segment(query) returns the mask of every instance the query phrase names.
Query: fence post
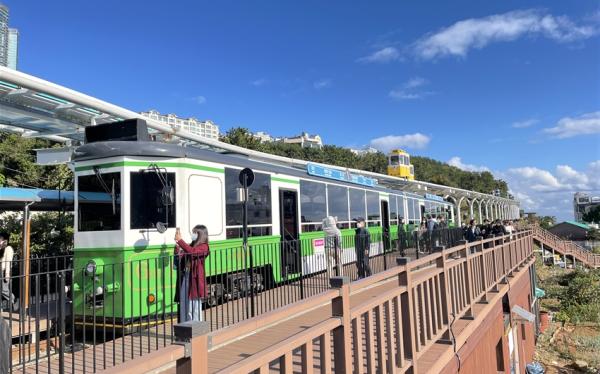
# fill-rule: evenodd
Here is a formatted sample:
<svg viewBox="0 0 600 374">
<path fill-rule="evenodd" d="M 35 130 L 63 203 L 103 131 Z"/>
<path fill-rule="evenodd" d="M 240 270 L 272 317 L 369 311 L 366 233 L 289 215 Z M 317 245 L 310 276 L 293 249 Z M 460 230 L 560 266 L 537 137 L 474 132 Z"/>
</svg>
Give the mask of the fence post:
<svg viewBox="0 0 600 374">
<path fill-rule="evenodd" d="M 413 312 L 413 299 L 411 273 L 409 268 L 407 265 L 410 260 L 408 257 L 397 257 L 396 262 L 398 266 L 405 266 L 405 270 L 398 274 L 399 280 L 399 285 L 406 287 L 406 292 L 400 295 L 401 311 L 401 319 L 403 338 L 402 336 L 404 357 L 412 361 L 412 373 L 417 373 L 417 361 L 416 356 L 417 352 L 416 341 L 416 325 L 415 320 L 416 316 Z"/>
<path fill-rule="evenodd" d="M 208 335 L 210 328 L 208 322 L 192 321 L 187 321 L 174 326 L 175 344 L 183 345 L 185 348 L 185 357 L 176 361 L 176 374 L 208 374 L 208 352 L 209 346 Z"/>
<path fill-rule="evenodd" d="M 465 279 L 469 304 L 469 314 L 464 317 L 471 319 L 474 319 L 474 304 L 475 292 L 473 288 L 474 283 L 473 280 L 473 275 L 471 269 L 471 260 L 472 256 L 471 253 L 472 249 L 469 244 L 466 240 L 462 240 L 458 241 L 458 246 L 464 246 L 465 250 L 465 266 L 464 270 L 466 274 Z M 478 237 L 479 241 L 483 240 L 483 237 Z M 484 246 L 481 242 L 479 245 Z"/>
<path fill-rule="evenodd" d="M 335 373 L 338 374 L 350 373 L 352 370 L 352 363 L 351 338 L 350 300 L 349 287 L 350 281 L 349 277 L 336 277 L 330 278 L 330 284 L 332 288 L 339 289 L 339 295 L 332 300 L 332 316 L 340 318 L 343 324 L 333 330 L 333 345 L 335 365 Z"/>
<path fill-rule="evenodd" d="M 66 272 L 62 271 L 58 273 L 59 282 L 58 293 L 58 321 L 59 347 L 59 373 L 63 374 L 65 371 L 64 355 L 65 345 L 65 294 L 66 290 L 65 273 Z"/>
</svg>

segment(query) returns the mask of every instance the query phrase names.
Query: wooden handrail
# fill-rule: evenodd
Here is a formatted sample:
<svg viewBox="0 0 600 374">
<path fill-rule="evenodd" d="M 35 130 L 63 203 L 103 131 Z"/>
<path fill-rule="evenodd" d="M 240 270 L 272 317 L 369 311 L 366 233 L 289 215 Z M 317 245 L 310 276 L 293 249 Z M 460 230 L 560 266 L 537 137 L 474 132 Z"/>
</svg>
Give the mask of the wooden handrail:
<svg viewBox="0 0 600 374">
<path fill-rule="evenodd" d="M 475 304 L 484 301 L 498 289 L 507 276 L 517 273 L 534 258 L 532 240 L 535 230 L 528 229 L 508 235 L 467 243 L 437 252 L 415 261 L 399 260 L 400 265 L 351 284 L 343 283 L 340 287 L 209 334 L 212 348 L 206 347 L 201 359 L 210 361 L 210 351 L 226 352 L 228 345 L 255 334 L 268 334 L 267 329 L 275 328 L 285 321 L 291 321 L 313 310 L 331 311 L 329 315 L 324 315 L 311 326 L 281 341 L 277 341 L 256 353 L 221 369 L 221 373 L 246 372 L 268 372 L 272 361 L 278 361 L 282 372 L 292 372 L 293 354 L 298 348 L 302 353 L 301 364 L 304 372 L 311 372 L 313 367 L 313 340 L 318 339 L 320 348 L 320 366 L 330 373 L 331 359 L 335 359 L 336 372 L 341 373 L 353 365 L 374 367 L 375 362 L 385 363 L 387 372 L 404 371 L 410 368 L 416 373 L 419 358 L 440 340 L 453 340 L 452 322 L 461 318 L 475 318 Z M 148 371 L 152 365 L 164 362 L 154 357 L 174 353 L 179 348 L 155 351 L 151 366 L 147 356 L 129 362 L 130 367 L 141 367 L 140 361 Z M 353 297 L 363 301 L 350 308 L 350 301 Z M 366 363 L 363 357 L 363 340 L 366 344 Z M 185 365 L 178 366 L 178 372 L 184 372 Z"/>
</svg>

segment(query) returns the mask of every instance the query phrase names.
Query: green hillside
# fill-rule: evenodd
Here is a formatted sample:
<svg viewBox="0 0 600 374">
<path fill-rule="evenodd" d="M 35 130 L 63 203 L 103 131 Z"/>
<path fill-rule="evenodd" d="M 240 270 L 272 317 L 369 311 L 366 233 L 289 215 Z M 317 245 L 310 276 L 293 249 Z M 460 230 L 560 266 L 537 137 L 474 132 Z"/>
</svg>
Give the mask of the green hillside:
<svg viewBox="0 0 600 374">
<path fill-rule="evenodd" d="M 387 160 L 385 155 L 380 152 L 363 155 L 356 155 L 346 148 L 326 144 L 322 149 L 304 148 L 297 145 L 277 142 L 268 142 L 262 143 L 251 135 L 247 129 L 241 128 L 231 128 L 221 139 L 222 141 L 247 148 L 277 155 L 340 166 L 386 174 Z M 442 162 L 425 157 L 414 156 L 410 158 L 415 169 L 416 179 L 418 180 L 471 190 L 484 193 L 489 193 L 498 188 L 505 197 L 508 187 L 505 181 L 495 179 L 490 172 L 468 172 Z"/>
</svg>

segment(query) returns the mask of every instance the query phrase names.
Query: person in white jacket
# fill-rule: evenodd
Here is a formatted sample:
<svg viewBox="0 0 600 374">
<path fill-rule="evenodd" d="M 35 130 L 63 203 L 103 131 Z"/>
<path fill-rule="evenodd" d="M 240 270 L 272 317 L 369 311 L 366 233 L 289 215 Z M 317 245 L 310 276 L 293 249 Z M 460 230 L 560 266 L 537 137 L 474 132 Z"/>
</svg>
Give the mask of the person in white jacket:
<svg viewBox="0 0 600 374">
<path fill-rule="evenodd" d="M 342 242 L 341 233 L 337 226 L 337 221 L 335 217 L 329 216 L 323 220 L 323 230 L 325 234 L 325 246 L 328 278 L 335 276 L 343 276 L 342 247 L 341 249 Z"/>
<path fill-rule="evenodd" d="M 9 235 L 6 233 L 0 233 L 0 276 L 3 282 L 7 282 L 10 280 L 12 263 L 14 255 L 14 251 L 12 247 L 8 245 Z"/>
</svg>

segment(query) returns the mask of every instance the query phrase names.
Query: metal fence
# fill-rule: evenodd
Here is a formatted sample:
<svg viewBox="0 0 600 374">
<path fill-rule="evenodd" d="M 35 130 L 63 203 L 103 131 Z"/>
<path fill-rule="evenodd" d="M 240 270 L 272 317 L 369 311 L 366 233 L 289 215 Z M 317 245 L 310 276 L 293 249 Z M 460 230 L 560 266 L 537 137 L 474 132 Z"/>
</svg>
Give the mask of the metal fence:
<svg viewBox="0 0 600 374">
<path fill-rule="evenodd" d="M 186 271 L 192 273 L 201 263 L 205 271 L 205 294 L 200 303 L 202 320 L 208 321 L 213 331 L 329 290 L 329 277 L 343 275 L 355 280 L 396 267 L 396 256 L 416 257 L 458 244 L 462 237 L 462 229 L 442 229 L 428 232 L 402 231 L 394 235 L 374 233 L 367 236 L 343 235 L 336 239 L 329 238 L 291 241 L 243 246 L 214 250 L 205 258 L 190 254 L 175 255 L 171 249 L 155 257 L 121 263 L 89 263 L 84 267 L 72 268 L 70 256 L 15 261 L 10 282 L 3 282 L 2 316 L 8 323 L 12 339 L 12 348 L 10 354 L 11 372 L 96 372 L 171 344 L 174 336 L 173 325 L 186 316 L 181 316 L 182 302 L 189 302 L 189 293 L 180 291 L 193 283 L 183 277 Z M 27 278 L 22 270 L 28 265 L 30 274 Z"/>
</svg>

